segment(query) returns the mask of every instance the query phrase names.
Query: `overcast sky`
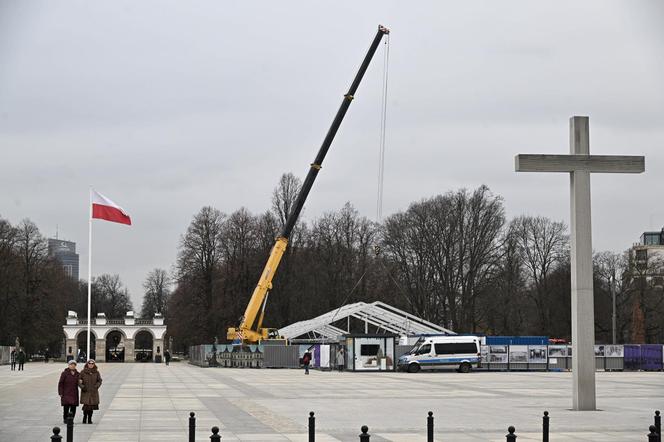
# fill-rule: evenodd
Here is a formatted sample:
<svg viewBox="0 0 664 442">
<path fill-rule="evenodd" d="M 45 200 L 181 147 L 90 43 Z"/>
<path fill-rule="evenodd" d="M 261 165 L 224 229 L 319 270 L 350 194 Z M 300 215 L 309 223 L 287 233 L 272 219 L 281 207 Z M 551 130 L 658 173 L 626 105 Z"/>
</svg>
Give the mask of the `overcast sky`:
<svg viewBox="0 0 664 442">
<path fill-rule="evenodd" d="M 135 224 L 131 227 L 100 221 L 94 223 L 93 275 L 117 272 L 129 288 L 137 310 L 142 300 L 142 281 L 153 267 L 172 269 L 179 239 L 194 215 L 205 204 L 229 213 L 243 206 L 258 214 L 269 208 L 272 191 L 282 173 L 290 171 L 303 178 L 380 22 L 391 28 L 384 207 L 384 216 L 407 208 L 409 202 L 455 189 L 485 184 L 504 197 L 508 215 L 542 215 L 569 223 L 569 178 L 564 174 L 515 174 L 515 153 L 569 153 L 568 118 L 573 115 L 590 116 L 591 153 L 646 155 L 645 175 L 593 175 L 593 248 L 618 251 L 628 248 L 644 230 L 663 227 L 664 107 L 664 3 L 641 1 L 359 2 L 217 1 L 0 1 L 0 216 L 16 223 L 26 217 L 36 222 L 43 234 L 52 238 L 58 225 L 61 238 L 77 242 L 83 278 L 87 278 L 88 189 L 90 185 L 125 208 Z M 375 219 L 383 55 L 381 47 L 361 85 L 309 197 L 303 217 L 312 219 L 349 201 L 364 215 Z"/>
</svg>

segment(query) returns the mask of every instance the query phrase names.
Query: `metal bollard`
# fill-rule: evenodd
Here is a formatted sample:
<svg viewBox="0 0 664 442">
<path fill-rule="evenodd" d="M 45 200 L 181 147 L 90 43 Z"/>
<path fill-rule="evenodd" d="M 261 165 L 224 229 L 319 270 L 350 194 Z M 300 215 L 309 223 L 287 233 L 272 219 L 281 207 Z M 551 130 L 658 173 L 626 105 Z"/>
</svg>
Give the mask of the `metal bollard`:
<svg viewBox="0 0 664 442">
<path fill-rule="evenodd" d="M 548 411 L 544 411 L 543 422 L 543 430 L 542 441 L 545 442 L 549 442 L 549 415 Z"/>
<path fill-rule="evenodd" d="M 434 442 L 434 423 L 433 412 L 429 410 L 427 420 L 427 442 Z"/>
<path fill-rule="evenodd" d="M 517 436 L 515 433 L 515 427 L 513 426 L 509 426 L 508 429 L 508 433 L 506 436 L 506 442 L 516 442 Z"/>
<path fill-rule="evenodd" d="M 213 441 L 221 441 L 222 437 L 222 436 L 218 434 L 219 432 L 219 428 L 215 426 L 211 428 L 211 430 L 213 434 L 210 436 L 210 440 Z"/>
<path fill-rule="evenodd" d="M 189 442 L 195 442 L 195 435 L 196 421 L 195 414 L 194 412 L 190 412 L 189 423 Z"/>
<path fill-rule="evenodd" d="M 657 409 L 655 412 L 654 423 L 655 428 L 656 426 L 656 431 L 658 435 L 658 439 L 657 442 L 662 442 L 662 441 L 661 418 L 659 409 L 658 411 Z"/>
<path fill-rule="evenodd" d="M 648 439 L 648 442 L 658 442 L 658 435 L 656 432 L 656 427 L 653 425 L 652 424 L 649 428 L 650 433 L 647 435 Z"/>
<path fill-rule="evenodd" d="M 361 429 L 362 433 L 359 436 L 359 438 L 360 442 L 370 442 L 370 434 L 368 434 L 368 427 L 365 425 L 361 427 Z"/>
<path fill-rule="evenodd" d="M 311 442 L 315 442 L 315 421 L 314 412 L 310 411 L 309 415 L 308 424 L 308 435 L 309 433 L 308 441 Z"/>
<path fill-rule="evenodd" d="M 59 435 L 60 431 L 61 431 L 59 427 L 58 428 L 57 426 L 53 428 L 53 435 L 50 437 L 51 441 L 56 442 L 61 442 L 62 438 L 63 437 Z"/>
<path fill-rule="evenodd" d="M 73 431 L 74 425 L 73 423 L 74 419 L 74 415 L 70 413 L 67 419 L 67 423 L 66 426 L 67 430 L 66 437 L 66 442 L 73 442 Z"/>
</svg>

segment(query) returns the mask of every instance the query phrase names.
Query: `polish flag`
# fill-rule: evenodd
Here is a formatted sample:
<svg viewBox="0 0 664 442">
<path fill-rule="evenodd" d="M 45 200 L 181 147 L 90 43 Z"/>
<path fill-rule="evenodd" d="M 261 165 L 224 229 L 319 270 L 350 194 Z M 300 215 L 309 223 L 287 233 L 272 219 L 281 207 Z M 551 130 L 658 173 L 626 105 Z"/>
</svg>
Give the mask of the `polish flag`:
<svg viewBox="0 0 664 442">
<path fill-rule="evenodd" d="M 131 220 L 130 218 L 121 207 L 108 198 L 91 189 L 92 218 L 103 219 L 108 221 L 131 225 Z"/>
</svg>

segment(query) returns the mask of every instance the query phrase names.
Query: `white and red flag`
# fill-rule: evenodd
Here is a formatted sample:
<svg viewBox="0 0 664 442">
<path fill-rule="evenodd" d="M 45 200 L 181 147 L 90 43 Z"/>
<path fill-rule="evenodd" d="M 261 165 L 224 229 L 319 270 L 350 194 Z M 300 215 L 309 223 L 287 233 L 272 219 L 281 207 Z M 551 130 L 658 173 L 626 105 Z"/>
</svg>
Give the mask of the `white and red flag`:
<svg viewBox="0 0 664 442">
<path fill-rule="evenodd" d="M 122 224 L 131 225 L 131 219 L 121 207 L 108 198 L 101 194 L 90 188 L 89 246 L 88 253 L 88 281 L 87 332 L 86 359 L 91 357 L 90 349 L 91 339 L 90 341 L 91 329 L 91 294 L 92 272 L 92 224 L 93 219 L 101 219 Z"/>
<path fill-rule="evenodd" d="M 98 219 L 102 219 L 113 222 L 131 225 L 131 219 L 121 207 L 108 198 L 99 193 L 94 190 L 91 190 L 92 218 Z"/>
</svg>

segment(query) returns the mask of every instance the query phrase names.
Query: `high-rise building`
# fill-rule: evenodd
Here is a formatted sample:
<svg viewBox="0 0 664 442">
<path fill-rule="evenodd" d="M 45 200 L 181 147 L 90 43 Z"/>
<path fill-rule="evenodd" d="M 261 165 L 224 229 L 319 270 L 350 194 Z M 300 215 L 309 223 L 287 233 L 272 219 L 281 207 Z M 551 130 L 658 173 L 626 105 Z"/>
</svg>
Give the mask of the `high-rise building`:
<svg viewBox="0 0 664 442">
<path fill-rule="evenodd" d="M 660 286 L 664 283 L 664 229 L 657 231 L 646 231 L 641 235 L 639 243 L 634 244 L 629 250 L 630 266 L 630 270 L 633 275 L 644 278 L 647 281 Z"/>
<path fill-rule="evenodd" d="M 48 238 L 48 252 L 49 256 L 56 258 L 62 265 L 65 272 L 76 281 L 79 279 L 79 256 L 76 252 L 76 243 L 55 238 Z"/>
</svg>

